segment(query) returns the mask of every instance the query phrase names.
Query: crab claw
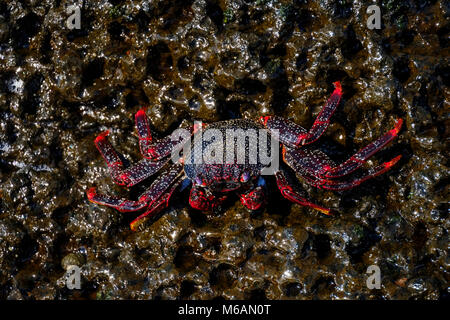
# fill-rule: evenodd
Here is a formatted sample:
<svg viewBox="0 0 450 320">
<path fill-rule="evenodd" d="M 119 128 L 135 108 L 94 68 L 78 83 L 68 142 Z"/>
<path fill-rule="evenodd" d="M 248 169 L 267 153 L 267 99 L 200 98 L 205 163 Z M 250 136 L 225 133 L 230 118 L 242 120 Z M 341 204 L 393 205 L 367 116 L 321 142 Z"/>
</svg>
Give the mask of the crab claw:
<svg viewBox="0 0 450 320">
<path fill-rule="evenodd" d="M 106 137 L 107 136 L 108 136 L 110 132 L 109 130 L 105 130 L 105 131 L 99 134 L 94 141 L 96 145 L 99 142 L 103 141 Z"/>
<path fill-rule="evenodd" d="M 330 178 L 335 178 L 343 176 L 348 174 L 354 171 L 359 168 L 371 157 L 377 152 L 384 147 L 389 143 L 397 136 L 401 129 L 403 121 L 400 117 L 395 123 L 395 127 L 373 142 L 366 146 L 360 150 L 346 161 L 340 165 L 333 168 L 329 168 L 325 174 L 325 177 Z"/>
<path fill-rule="evenodd" d="M 94 187 L 89 188 L 86 192 L 87 196 L 89 201 L 94 202 L 93 200 L 95 196 L 96 192 L 96 188 Z"/>
<path fill-rule="evenodd" d="M 148 118 L 145 112 L 145 109 L 140 109 L 135 115 L 135 122 L 137 130 L 138 135 L 140 140 L 146 140 L 150 145 L 152 141 L 152 137 L 149 124 Z"/>
<path fill-rule="evenodd" d="M 293 202 L 301 205 L 310 207 L 328 216 L 333 216 L 334 214 L 332 210 L 321 206 L 311 202 L 304 198 L 297 192 L 293 188 L 288 182 L 285 175 L 282 171 L 279 171 L 275 174 L 277 185 L 283 197 Z"/>
<path fill-rule="evenodd" d="M 241 194 L 240 197 L 241 203 L 246 207 L 251 210 L 257 210 L 261 208 L 265 203 L 265 194 L 264 190 L 262 186 L 258 186 L 258 187 L 245 194 Z"/>
<path fill-rule="evenodd" d="M 95 145 L 106 162 L 109 168 L 113 169 L 113 171 L 119 170 L 124 166 L 118 154 L 114 148 L 108 140 L 107 136 L 110 134 L 108 129 L 97 136 L 94 141 Z"/>
<path fill-rule="evenodd" d="M 337 82 L 333 82 L 333 84 L 335 87 L 335 89 L 333 93 L 334 94 L 342 95 L 342 87 L 340 81 L 335 81 Z"/>
<path fill-rule="evenodd" d="M 267 126 L 267 123 L 271 117 L 272 116 L 261 116 L 259 119 L 260 122 L 265 126 Z"/>
<path fill-rule="evenodd" d="M 212 194 L 202 189 L 197 186 L 192 186 L 189 198 L 189 202 L 192 208 L 203 211 L 213 211 L 217 209 L 227 197 L 225 196 L 218 198 Z"/>
</svg>

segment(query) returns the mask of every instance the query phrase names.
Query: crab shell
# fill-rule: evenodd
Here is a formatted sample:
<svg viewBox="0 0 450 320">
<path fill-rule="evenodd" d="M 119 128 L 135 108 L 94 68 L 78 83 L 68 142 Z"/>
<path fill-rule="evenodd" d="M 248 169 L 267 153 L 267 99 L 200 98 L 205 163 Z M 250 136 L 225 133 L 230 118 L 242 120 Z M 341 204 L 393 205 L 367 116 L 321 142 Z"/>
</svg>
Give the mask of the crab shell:
<svg viewBox="0 0 450 320">
<path fill-rule="evenodd" d="M 259 155 L 261 150 L 259 150 L 261 134 L 265 134 L 267 138 L 262 143 L 267 143 L 266 150 L 270 150 L 270 132 L 261 124 L 252 120 L 240 119 L 235 120 L 221 121 L 208 125 L 205 130 L 200 130 L 194 134 L 188 152 L 184 157 L 184 172 L 194 185 L 198 185 L 212 192 L 227 192 L 236 190 L 242 187 L 246 187 L 257 182 L 261 174 L 261 170 L 268 166 L 263 164 L 259 156 L 252 158 L 250 155 L 250 143 L 256 143 L 257 147 L 257 155 Z M 247 136 L 233 138 L 239 133 L 254 132 L 256 140 L 252 140 Z M 218 136 L 211 137 L 211 139 L 205 139 L 205 132 L 215 132 Z M 218 153 L 217 157 L 211 160 L 205 157 L 206 153 L 215 155 Z M 217 142 L 215 138 L 223 138 Z"/>
</svg>

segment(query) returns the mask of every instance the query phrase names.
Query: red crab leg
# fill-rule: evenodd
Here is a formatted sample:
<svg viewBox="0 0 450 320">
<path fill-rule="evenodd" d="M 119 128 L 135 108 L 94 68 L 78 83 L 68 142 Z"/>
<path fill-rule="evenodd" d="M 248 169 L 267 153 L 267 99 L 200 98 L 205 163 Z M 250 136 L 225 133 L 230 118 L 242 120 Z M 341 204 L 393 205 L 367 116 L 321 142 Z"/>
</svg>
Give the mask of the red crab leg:
<svg viewBox="0 0 450 320">
<path fill-rule="evenodd" d="M 135 116 L 135 121 L 138 135 L 139 139 L 139 143 L 141 154 L 146 158 L 152 160 L 159 160 L 170 155 L 172 151 L 177 145 L 183 141 L 183 137 L 178 137 L 174 140 L 172 136 L 170 135 L 158 141 L 154 142 L 152 137 L 148 119 L 144 109 L 140 109 Z"/>
<path fill-rule="evenodd" d="M 166 203 L 168 201 L 167 190 L 171 185 L 174 190 L 173 184 L 177 186 L 181 182 L 180 175 L 181 175 L 183 166 L 180 164 L 176 164 L 171 167 L 163 171 L 161 174 L 141 196 L 140 196 L 138 201 L 134 201 L 107 195 L 99 194 L 97 193 L 95 188 L 90 188 L 87 192 L 88 200 L 96 204 L 105 205 L 114 208 L 122 212 L 128 212 L 140 210 L 149 204 L 149 208 L 153 208 L 152 210 L 148 209 L 145 213 L 133 221 L 137 221 L 150 213 L 158 206 L 164 202 L 160 199 L 166 199 Z M 169 196 L 173 192 L 172 188 L 169 192 Z"/>
<path fill-rule="evenodd" d="M 317 149 L 312 149 L 311 147 L 295 148 L 288 148 L 283 146 L 282 153 L 283 161 L 291 167 L 297 174 L 304 175 L 310 175 L 316 177 L 320 177 L 328 168 L 332 168 L 337 166 L 326 154 L 321 151 Z"/>
<path fill-rule="evenodd" d="M 160 170 L 169 160 L 168 158 L 160 160 L 155 162 L 144 158 L 142 159 L 134 165 L 122 171 L 119 177 L 122 181 L 124 181 L 127 187 L 131 187 L 144 180 L 151 176 Z"/>
<path fill-rule="evenodd" d="M 107 130 L 98 135 L 94 141 L 97 148 L 106 162 L 108 166 L 111 176 L 116 183 L 123 186 L 126 182 L 122 181 L 119 177 L 121 170 L 123 167 L 123 163 L 120 158 L 118 154 L 107 138 L 109 131 Z"/>
<path fill-rule="evenodd" d="M 131 230 L 137 231 L 140 225 L 148 218 L 155 215 L 163 209 L 167 207 L 169 203 L 170 198 L 175 190 L 179 185 L 182 181 L 182 179 L 178 179 L 167 192 L 164 193 L 158 198 L 151 203 L 149 205 L 146 211 L 131 222 L 130 225 Z"/>
<path fill-rule="evenodd" d="M 278 130 L 279 135 L 279 139 L 281 143 L 290 147 L 294 147 L 309 144 L 315 141 L 322 135 L 329 125 L 330 119 L 334 112 L 342 96 L 342 90 L 340 82 L 334 82 L 335 89 L 325 105 L 320 112 L 308 133 L 303 127 L 279 117 L 269 116 L 261 117 L 260 120 L 269 130 Z"/>
<path fill-rule="evenodd" d="M 159 176 L 155 179 L 147 190 L 139 197 L 139 201 L 147 203 L 151 203 L 157 200 L 174 182 L 181 174 L 183 170 L 183 164 L 177 163 L 166 169 L 161 172 Z"/>
<path fill-rule="evenodd" d="M 125 185 L 129 187 L 138 183 L 151 176 L 159 170 L 167 163 L 169 159 L 154 162 L 147 159 L 142 159 L 136 164 L 126 169 L 123 169 L 123 164 L 117 152 L 107 138 L 109 132 L 105 131 L 98 136 L 94 141 L 97 148 L 107 163 L 112 179 L 119 185 Z"/>
<path fill-rule="evenodd" d="M 147 155 L 147 151 L 149 147 L 152 143 L 152 137 L 148 119 L 144 109 L 140 109 L 135 115 L 135 124 L 137 129 L 137 133 L 139 138 L 139 144 L 140 150 L 142 155 Z"/>
<path fill-rule="evenodd" d="M 240 194 L 240 200 L 242 204 L 246 207 L 251 210 L 257 210 L 261 208 L 261 206 L 265 204 L 265 191 L 263 186 L 259 186 L 244 194 Z"/>
<path fill-rule="evenodd" d="M 312 203 L 300 196 L 300 194 L 294 191 L 292 187 L 288 183 L 286 177 L 282 171 L 278 171 L 275 175 L 278 187 L 282 195 L 287 199 L 291 201 L 304 206 L 308 206 L 321 212 L 327 215 L 332 215 L 331 210 L 313 203 Z"/>
<path fill-rule="evenodd" d="M 317 140 L 325 131 L 329 125 L 331 116 L 333 115 L 339 103 L 342 96 L 342 90 L 341 85 L 339 81 L 333 83 L 335 87 L 335 89 L 331 96 L 327 101 L 326 105 L 322 109 L 316 119 L 308 133 L 303 135 L 299 135 L 296 145 L 304 145 L 309 144 Z"/>
<path fill-rule="evenodd" d="M 394 128 L 372 143 L 363 148 L 346 161 L 338 166 L 333 168 L 328 169 L 324 176 L 328 178 L 334 178 L 343 176 L 348 174 L 352 172 L 362 166 L 366 161 L 369 158 L 378 151 L 384 147 L 397 136 L 401 128 L 403 121 L 402 119 L 398 119 L 396 123 Z"/>
<path fill-rule="evenodd" d="M 140 140 L 144 140 L 147 141 L 152 142 L 152 137 L 150 128 L 148 118 L 145 112 L 145 109 L 140 109 L 135 115 L 135 122 L 137 130 L 138 135 Z"/>
<path fill-rule="evenodd" d="M 159 211 L 168 206 L 168 202 L 173 192 L 180 183 L 182 181 L 181 176 L 183 168 L 183 164 L 177 163 L 166 169 L 157 177 L 150 186 L 139 198 L 139 202 L 145 203 L 149 203 L 147 210 L 130 223 L 130 228 L 134 231 L 136 231 L 138 226 L 144 221 L 143 219 L 149 215 L 157 214 Z"/>
<path fill-rule="evenodd" d="M 87 196 L 90 201 L 97 204 L 104 205 L 114 208 L 122 212 L 130 212 L 139 210 L 145 207 L 147 204 L 146 202 L 134 201 L 116 197 L 100 194 L 97 193 L 95 187 L 91 187 L 87 192 Z"/>
<path fill-rule="evenodd" d="M 227 196 L 217 197 L 211 193 L 207 193 L 206 191 L 199 187 L 195 185 L 193 185 L 190 193 L 189 202 L 192 208 L 203 211 L 212 211 L 218 208 L 222 202 L 226 199 Z"/>
<path fill-rule="evenodd" d="M 177 140 L 173 140 L 172 136 L 166 136 L 157 142 L 153 144 L 148 145 L 146 149 L 141 146 L 141 152 L 144 157 L 151 160 L 156 161 L 161 159 L 170 155 L 174 149 L 179 147 L 178 145 L 184 140 L 181 136 Z"/>
<path fill-rule="evenodd" d="M 319 187 L 325 189 L 333 190 L 338 191 L 349 189 L 354 187 L 358 185 L 367 180 L 377 176 L 387 171 L 401 159 L 401 154 L 391 160 L 380 165 L 374 168 L 369 169 L 368 173 L 363 176 L 352 181 L 347 181 L 325 180 L 321 180 Z"/>
<path fill-rule="evenodd" d="M 267 116 L 259 118 L 263 125 L 271 131 L 272 135 L 276 132 L 273 130 L 278 130 L 278 137 L 275 137 L 283 144 L 292 147 L 296 147 L 297 145 L 298 137 L 304 135 L 307 131 L 302 127 L 296 124 L 281 117 L 275 116 Z"/>
</svg>

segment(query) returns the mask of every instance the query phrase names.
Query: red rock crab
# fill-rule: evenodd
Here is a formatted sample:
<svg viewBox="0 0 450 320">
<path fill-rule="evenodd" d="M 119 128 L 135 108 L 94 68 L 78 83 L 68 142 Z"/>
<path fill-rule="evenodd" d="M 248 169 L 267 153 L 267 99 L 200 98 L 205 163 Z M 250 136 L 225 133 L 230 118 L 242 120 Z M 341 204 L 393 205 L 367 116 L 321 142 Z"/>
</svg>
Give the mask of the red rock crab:
<svg viewBox="0 0 450 320">
<path fill-rule="evenodd" d="M 235 157 L 231 162 L 213 163 L 198 163 L 186 160 L 205 153 L 208 146 L 200 139 L 200 145 L 194 137 L 203 132 L 203 128 L 193 128 L 194 142 L 189 139 L 193 152 L 186 153 L 176 163 L 168 164 L 172 151 L 186 145 L 187 141 L 174 139 L 170 135 L 158 141 L 153 141 L 145 110 L 141 109 L 135 114 L 135 119 L 140 148 L 143 159 L 133 166 L 126 168 L 118 154 L 107 139 L 108 131 L 101 133 L 95 140 L 96 146 L 107 163 L 112 178 L 117 184 L 129 187 L 135 185 L 161 170 L 160 174 L 145 192 L 135 201 L 97 193 L 95 187 L 87 190 L 87 197 L 91 202 L 112 207 L 122 212 L 137 211 L 146 208 L 145 212 L 132 221 L 130 225 L 132 230 L 136 230 L 145 217 L 153 215 L 168 206 L 169 200 L 175 189 L 183 182 L 192 184 L 189 200 L 191 207 L 204 211 L 211 211 L 217 209 L 230 192 L 237 192 L 243 205 L 251 210 L 259 210 L 265 202 L 265 182 L 260 173 L 268 166 L 258 159 L 254 164 L 247 161 L 237 162 Z M 400 155 L 389 161 L 368 170 L 358 177 L 351 179 L 343 178 L 358 169 L 373 155 L 396 137 L 402 127 L 402 119 L 398 119 L 394 128 L 356 153 L 343 163 L 337 164 L 324 153 L 310 145 L 324 133 L 342 96 L 342 89 L 339 82 L 334 82 L 335 89 L 315 120 L 309 131 L 292 122 L 276 116 L 265 116 L 256 121 L 242 119 L 223 121 L 210 124 L 206 127 L 223 133 L 227 130 L 264 130 L 282 146 L 282 160 L 308 183 L 318 188 L 334 190 L 343 190 L 352 188 L 369 179 L 386 172 L 400 159 Z M 286 172 L 281 166 L 274 173 L 279 190 L 284 197 L 298 204 L 311 207 L 327 215 L 332 214 L 329 209 L 313 203 L 306 199 L 288 183 Z"/>
</svg>

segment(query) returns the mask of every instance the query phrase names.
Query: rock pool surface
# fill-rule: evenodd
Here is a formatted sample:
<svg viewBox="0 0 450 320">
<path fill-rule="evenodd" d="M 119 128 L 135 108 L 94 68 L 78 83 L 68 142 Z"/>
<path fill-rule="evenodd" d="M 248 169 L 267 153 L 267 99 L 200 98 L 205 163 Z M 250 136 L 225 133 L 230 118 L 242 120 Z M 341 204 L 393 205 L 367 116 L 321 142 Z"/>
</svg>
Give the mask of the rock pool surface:
<svg viewBox="0 0 450 320">
<path fill-rule="evenodd" d="M 81 29 L 70 30 L 65 23 L 70 15 L 65 8 L 77 2 L 60 0 L 28 1 L 0 1 L 0 299 L 425 299 L 449 299 L 448 221 L 449 54 L 450 6 L 444 1 L 420 0 L 408 1 L 380 0 L 382 29 L 368 30 L 366 9 L 373 1 L 237 0 L 84 1 L 81 10 Z M 306 188 L 313 201 L 338 210 L 338 216 L 330 218 L 281 198 L 273 179 L 269 179 L 270 200 L 266 210 L 255 215 L 247 211 L 236 198 L 229 201 L 221 214 L 207 215 L 188 207 L 188 191 L 177 192 L 160 218 L 149 222 L 142 232 L 132 232 L 127 224 L 136 216 L 89 203 L 84 192 L 94 184 L 101 192 L 136 198 L 141 188 L 128 190 L 114 185 L 93 142 L 97 134 L 109 128 L 111 141 L 131 163 L 140 159 L 133 117 L 142 106 L 146 106 L 152 129 L 158 138 L 169 134 L 185 120 L 214 121 L 277 114 L 309 128 L 338 79 L 343 83 L 344 96 L 326 133 L 316 145 L 340 162 L 391 128 L 399 116 L 406 122 L 396 141 L 372 159 L 372 165 L 401 153 L 403 159 L 388 173 L 341 193 Z M 81 290 L 69 290 L 65 284 L 65 271 L 72 264 L 82 268 Z M 381 269 L 381 289 L 368 289 L 366 269 L 373 264 Z"/>
</svg>

